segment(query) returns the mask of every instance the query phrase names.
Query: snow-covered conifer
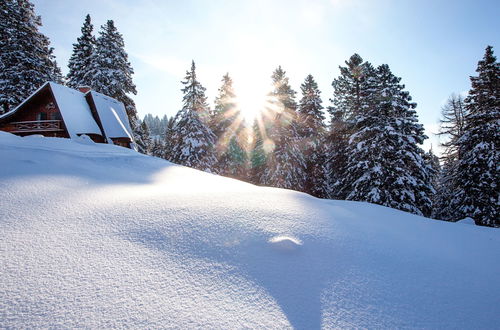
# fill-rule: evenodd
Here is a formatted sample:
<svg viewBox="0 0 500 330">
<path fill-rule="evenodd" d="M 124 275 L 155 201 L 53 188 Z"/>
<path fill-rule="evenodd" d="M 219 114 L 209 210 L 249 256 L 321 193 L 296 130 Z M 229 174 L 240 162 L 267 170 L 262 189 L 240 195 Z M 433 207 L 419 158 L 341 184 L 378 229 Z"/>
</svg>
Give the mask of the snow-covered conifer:
<svg viewBox="0 0 500 330">
<path fill-rule="evenodd" d="M 66 76 L 68 86 L 75 88 L 82 86 L 92 86 L 92 75 L 90 71 L 92 68 L 91 62 L 94 51 L 96 40 L 92 33 L 93 33 L 93 26 L 91 22 L 91 18 L 88 13 L 81 29 L 82 35 L 77 38 L 77 42 L 73 46 L 73 52 L 69 60 L 68 65 L 69 71 L 67 77 Z"/>
<path fill-rule="evenodd" d="M 181 82 L 186 86 L 181 90 L 184 94 L 183 101 L 183 108 L 177 113 L 171 132 L 167 134 L 169 152 L 167 156 L 169 160 L 175 163 L 191 167 L 210 172 L 213 172 L 213 168 L 216 161 L 214 146 L 215 144 L 215 136 L 208 126 L 209 112 L 209 108 L 206 100 L 205 89 L 197 79 L 195 64 L 193 60 L 190 70 L 186 74 L 185 80 Z"/>
<path fill-rule="evenodd" d="M 419 124 L 415 110 L 416 104 L 411 102 L 411 97 L 400 82 L 401 78 L 394 76 L 387 65 L 381 65 L 376 70 L 369 66 L 365 68 L 366 102 L 352 118 L 353 128 L 348 141 L 346 170 L 341 181 L 341 185 L 346 193 L 346 199 L 371 202 L 421 215 L 430 215 L 432 204 L 431 199 L 434 191 L 431 185 L 431 177 L 423 157 L 423 151 L 419 146 L 426 137 L 423 132 L 423 126 Z"/>
<path fill-rule="evenodd" d="M 38 30 L 41 25 L 41 18 L 35 14 L 33 4 L 27 0 L 1 0 L 0 6 L 0 113 L 11 110 L 25 98 L 47 81 L 61 82 L 61 74 L 53 55 L 53 50 L 50 46 L 49 39 Z"/>
<path fill-rule="evenodd" d="M 477 72 L 478 76 L 471 77 L 471 88 L 465 102 L 466 112 L 464 132 L 458 141 L 459 145 L 458 151 L 459 155 L 456 174 L 456 184 L 457 208 L 461 214 L 473 218 L 477 224 L 487 226 L 500 227 L 500 191 L 499 187 L 500 175 L 500 65 L 494 56 L 492 46 L 487 46 L 483 59 L 478 62 Z"/>
<path fill-rule="evenodd" d="M 231 79 L 228 73 L 222 77 L 222 85 L 219 89 L 219 93 L 215 100 L 215 105 L 210 126 L 216 138 L 217 163 L 215 165 L 215 171 L 221 175 L 242 179 L 246 178 L 246 169 L 247 155 L 244 146 L 244 123 L 239 110 L 235 101 L 235 96 L 232 79 Z"/>
<path fill-rule="evenodd" d="M 83 80 L 90 83 L 90 87 L 96 91 L 114 98 L 122 102 L 125 106 L 126 111 L 135 137 L 140 136 L 140 126 L 134 101 L 127 94 L 136 94 L 136 87 L 132 80 L 132 76 L 134 72 L 129 61 L 125 48 L 123 37 L 116 28 L 112 20 L 108 20 L 106 24 L 102 26 L 96 41 L 96 46 L 90 60 L 91 66 L 89 70 L 84 74 Z"/>
<path fill-rule="evenodd" d="M 160 138 L 158 137 L 152 139 L 151 155 L 155 157 L 161 158 L 165 158 L 165 148 L 164 144 Z"/>
<path fill-rule="evenodd" d="M 342 180 L 346 171 L 348 151 L 347 150 L 349 138 L 353 131 L 354 119 L 357 114 L 368 107 L 370 93 L 368 92 L 369 86 L 367 79 L 373 69 L 370 63 L 364 61 L 358 54 L 353 54 L 346 63 L 345 67 L 340 66 L 340 76 L 332 82 L 334 93 L 331 106 L 327 108 L 331 118 L 330 128 L 325 141 L 325 155 L 326 159 L 325 163 L 327 194 L 329 198 L 340 199 L 346 199 L 349 187 L 342 186 Z"/>
<path fill-rule="evenodd" d="M 324 166 L 325 160 L 325 151 L 324 147 L 326 128 L 324 121 L 323 107 L 318 86 L 312 75 L 308 75 L 301 87 L 302 97 L 299 103 L 298 112 L 298 123 L 299 143 L 306 162 L 306 177 L 304 187 L 304 191 L 318 197 L 326 197 L 325 182 L 325 170 Z"/>
<path fill-rule="evenodd" d="M 135 142 L 137 146 L 138 151 L 144 154 L 152 155 L 151 154 L 152 148 L 153 148 L 152 144 L 153 142 L 150 136 L 150 132 L 147 124 L 146 121 L 142 121 L 142 122 L 139 127 L 138 132 L 139 133 L 135 138 Z"/>
<path fill-rule="evenodd" d="M 299 139 L 295 96 L 296 92 L 292 89 L 286 76 L 286 72 L 279 66 L 272 74 L 273 89 L 269 95 L 271 100 L 268 111 L 271 115 L 270 126 L 267 132 L 267 136 L 274 145 L 274 149 L 268 156 L 266 165 L 260 178 L 260 184 L 282 188 L 292 189 L 302 191 L 306 180 L 306 165 L 304 157 L 298 144 Z"/>
<path fill-rule="evenodd" d="M 268 154 L 273 151 L 269 148 L 270 142 L 267 138 L 266 129 L 262 120 L 256 119 L 253 124 L 250 132 L 252 137 L 251 142 L 249 147 L 250 151 L 249 167 L 248 176 L 249 181 L 255 184 L 260 184 L 262 176 L 266 167 L 268 156 Z"/>
</svg>

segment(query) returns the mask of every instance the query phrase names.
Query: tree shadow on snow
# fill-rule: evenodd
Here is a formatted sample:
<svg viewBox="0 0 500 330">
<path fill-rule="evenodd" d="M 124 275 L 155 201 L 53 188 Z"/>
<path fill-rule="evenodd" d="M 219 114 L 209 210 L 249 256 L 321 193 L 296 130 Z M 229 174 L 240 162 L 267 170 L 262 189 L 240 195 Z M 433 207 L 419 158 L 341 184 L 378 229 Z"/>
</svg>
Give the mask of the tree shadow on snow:
<svg viewBox="0 0 500 330">
<path fill-rule="evenodd" d="M 332 280 L 343 279 L 347 273 L 348 257 L 340 254 L 337 247 L 346 242 L 313 235 L 303 235 L 298 243 L 285 239 L 270 242 L 272 238 L 279 235 L 248 227 L 243 228 L 239 225 L 221 225 L 194 223 L 184 223 L 180 221 L 177 225 L 164 227 L 150 227 L 134 230 L 125 234 L 127 239 L 153 250 L 168 253 L 171 257 L 173 250 L 183 262 L 190 259 L 208 260 L 217 264 L 229 264 L 238 270 L 238 274 L 266 291 L 276 302 L 282 310 L 293 327 L 297 329 L 313 329 L 322 327 L 322 295 Z M 305 196 L 300 198 L 305 207 L 313 207 L 316 205 L 307 205 L 313 198 Z M 244 209 L 239 211 L 227 216 L 236 218 L 245 213 Z M 321 216 L 327 219 L 329 214 L 325 211 Z M 196 218 L 195 212 L 191 217 Z M 314 199 L 314 204 L 319 201 Z"/>
</svg>

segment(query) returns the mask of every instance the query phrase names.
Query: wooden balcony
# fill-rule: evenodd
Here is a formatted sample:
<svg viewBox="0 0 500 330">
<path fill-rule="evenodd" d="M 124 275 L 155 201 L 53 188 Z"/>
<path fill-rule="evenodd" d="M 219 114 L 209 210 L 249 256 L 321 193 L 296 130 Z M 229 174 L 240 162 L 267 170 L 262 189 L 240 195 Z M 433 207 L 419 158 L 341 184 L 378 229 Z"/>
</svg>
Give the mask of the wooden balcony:
<svg viewBox="0 0 500 330">
<path fill-rule="evenodd" d="M 40 121 L 31 121 L 13 122 L 11 123 L 12 127 L 11 133 L 21 133 L 42 132 L 54 132 L 65 131 L 62 127 L 62 120 L 42 120 Z"/>
</svg>

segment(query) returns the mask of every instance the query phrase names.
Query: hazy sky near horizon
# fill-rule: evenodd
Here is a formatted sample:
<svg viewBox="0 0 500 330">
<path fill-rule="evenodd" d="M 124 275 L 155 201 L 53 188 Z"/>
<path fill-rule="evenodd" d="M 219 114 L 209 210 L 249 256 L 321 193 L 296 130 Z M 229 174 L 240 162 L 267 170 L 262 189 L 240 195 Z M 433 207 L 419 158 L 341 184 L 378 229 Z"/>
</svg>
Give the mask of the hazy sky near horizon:
<svg viewBox="0 0 500 330">
<path fill-rule="evenodd" d="M 470 88 L 469 76 L 474 75 L 478 60 L 482 58 L 486 45 L 492 45 L 498 57 L 500 35 L 500 0 L 457 1 L 445 0 L 253 0 L 249 1 L 231 0 L 166 0 L 34 0 L 36 12 L 42 17 L 42 30 L 50 39 L 63 73 L 67 73 L 67 63 L 72 51 L 72 45 L 81 34 L 80 28 L 87 13 L 91 15 L 96 34 L 107 19 L 113 19 L 119 31 L 123 34 L 129 58 L 135 71 L 134 79 L 139 93 L 134 98 L 141 118 L 146 114 L 173 116 L 182 106 L 181 82 L 192 59 L 196 62 L 199 79 L 206 89 L 211 105 L 226 71 L 233 77 L 237 93 L 247 100 L 260 98 L 268 91 L 271 73 L 279 64 L 286 70 L 293 88 L 300 93 L 300 85 L 309 72 L 315 77 L 322 92 L 323 104 L 328 107 L 333 92 L 331 81 L 340 74 L 338 67 L 355 52 L 376 66 L 387 62 L 395 75 L 400 76 L 417 105 L 417 112 L 430 138 L 426 144 L 427 149 L 431 143 L 436 149 L 437 140 L 431 135 L 436 131 L 440 109 L 450 94 L 466 92 Z"/>
</svg>

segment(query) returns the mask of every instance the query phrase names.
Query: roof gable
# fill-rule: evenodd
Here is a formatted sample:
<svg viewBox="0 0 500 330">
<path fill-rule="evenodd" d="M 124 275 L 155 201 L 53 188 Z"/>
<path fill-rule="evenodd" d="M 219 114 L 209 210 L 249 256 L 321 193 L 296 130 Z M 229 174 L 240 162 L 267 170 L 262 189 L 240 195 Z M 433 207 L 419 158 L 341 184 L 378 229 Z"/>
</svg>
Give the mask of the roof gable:
<svg viewBox="0 0 500 330">
<path fill-rule="evenodd" d="M 105 134 L 109 138 L 128 138 L 133 142 L 133 135 L 125 108 L 123 103 L 105 95 L 94 91 L 90 91 L 85 95 L 91 98 Z"/>
<path fill-rule="evenodd" d="M 84 94 L 76 90 L 51 82 L 50 81 L 50 86 L 56 102 L 60 111 L 66 127 L 71 138 L 75 138 L 79 135 L 86 134 L 93 134 L 102 135 L 102 133 L 93 117 L 89 106 L 85 99 Z"/>
</svg>

